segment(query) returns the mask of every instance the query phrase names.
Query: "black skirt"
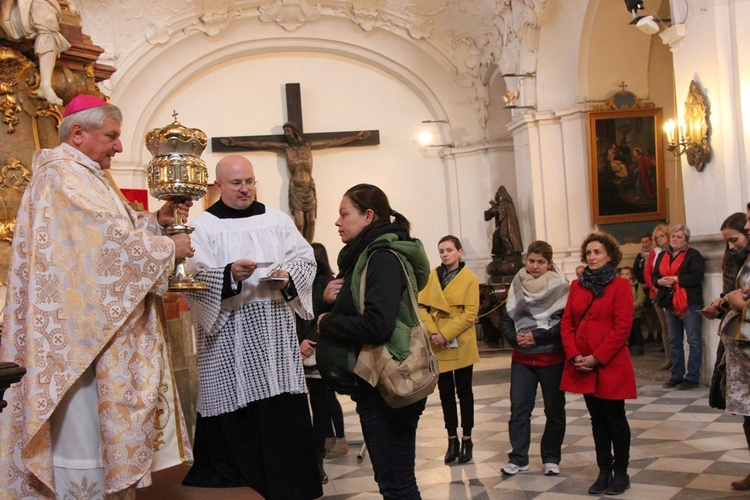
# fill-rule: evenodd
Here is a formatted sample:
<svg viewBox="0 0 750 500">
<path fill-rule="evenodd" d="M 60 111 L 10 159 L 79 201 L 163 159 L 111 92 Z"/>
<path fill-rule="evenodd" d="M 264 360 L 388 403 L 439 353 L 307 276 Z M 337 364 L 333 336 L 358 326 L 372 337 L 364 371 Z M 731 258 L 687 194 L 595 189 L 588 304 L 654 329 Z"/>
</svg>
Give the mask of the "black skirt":
<svg viewBox="0 0 750 500">
<path fill-rule="evenodd" d="M 314 449 L 312 428 L 306 394 L 283 394 L 278 396 L 254 402 L 234 412 L 213 417 L 203 417 L 198 413 L 194 444 L 194 463 L 183 481 L 183 485 L 200 487 L 223 488 L 249 486 L 268 500 L 281 499 L 310 499 L 320 497 L 323 493 Z"/>
</svg>

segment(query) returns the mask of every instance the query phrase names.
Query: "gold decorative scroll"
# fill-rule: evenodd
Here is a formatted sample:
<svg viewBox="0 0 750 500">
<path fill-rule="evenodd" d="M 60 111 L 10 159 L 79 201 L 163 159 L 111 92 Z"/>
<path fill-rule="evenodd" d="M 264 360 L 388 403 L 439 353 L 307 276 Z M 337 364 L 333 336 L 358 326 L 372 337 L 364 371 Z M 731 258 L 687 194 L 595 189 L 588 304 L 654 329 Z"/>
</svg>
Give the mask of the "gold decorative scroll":
<svg viewBox="0 0 750 500">
<path fill-rule="evenodd" d="M 16 115 L 22 111 L 22 109 L 15 94 L 15 88 L 24 72 L 34 67 L 31 61 L 16 50 L 6 47 L 0 46 L 0 110 L 2 113 L 3 121 L 7 126 L 7 134 L 13 134 L 20 120 Z"/>
</svg>

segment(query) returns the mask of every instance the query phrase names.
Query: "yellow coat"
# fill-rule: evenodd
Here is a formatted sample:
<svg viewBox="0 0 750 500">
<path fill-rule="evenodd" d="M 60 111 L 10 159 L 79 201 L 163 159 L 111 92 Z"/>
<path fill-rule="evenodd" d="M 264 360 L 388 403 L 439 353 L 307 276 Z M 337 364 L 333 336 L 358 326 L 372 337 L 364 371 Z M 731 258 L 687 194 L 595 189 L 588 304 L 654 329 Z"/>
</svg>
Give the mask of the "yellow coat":
<svg viewBox="0 0 750 500">
<path fill-rule="evenodd" d="M 458 348 L 447 348 L 431 345 L 439 364 L 440 373 L 451 371 L 472 365 L 479 361 L 475 326 L 479 305 L 479 294 L 478 279 L 476 275 L 464 267 L 446 287 L 442 290 L 436 268 L 431 271 L 427 285 L 418 295 L 420 315 L 429 333 L 432 334 L 439 331 L 448 342 L 457 338 Z"/>
</svg>

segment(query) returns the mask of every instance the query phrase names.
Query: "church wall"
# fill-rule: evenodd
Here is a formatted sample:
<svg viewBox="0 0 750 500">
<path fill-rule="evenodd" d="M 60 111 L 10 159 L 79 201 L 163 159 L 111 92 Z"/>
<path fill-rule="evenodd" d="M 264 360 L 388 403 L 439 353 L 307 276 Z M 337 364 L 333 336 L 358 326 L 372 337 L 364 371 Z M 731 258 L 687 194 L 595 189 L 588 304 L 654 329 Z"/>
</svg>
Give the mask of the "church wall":
<svg viewBox="0 0 750 500">
<path fill-rule="evenodd" d="M 677 36 L 667 39 L 671 44 L 674 62 L 674 83 L 678 116 L 682 115 L 690 83 L 694 79 L 705 92 L 709 106 L 710 137 L 712 157 L 701 173 L 689 165 L 684 157 L 679 159 L 679 167 L 685 193 L 685 219 L 694 234 L 690 241 L 708 258 L 704 297 L 707 302 L 716 297 L 721 289 L 720 261 L 724 246 L 718 233 L 721 223 L 731 213 L 745 210 L 745 204 L 749 201 L 747 148 L 749 144 L 747 133 L 750 116 L 747 112 L 750 99 L 747 90 L 750 80 L 749 47 L 750 38 L 745 27 L 750 19 L 750 5 L 744 1 L 723 0 L 698 4 L 673 1 L 671 6 L 673 22 L 684 25 L 684 38 Z M 716 322 L 703 321 L 705 343 L 702 381 L 708 380 L 719 339 L 715 334 L 717 326 Z"/>
<path fill-rule="evenodd" d="M 716 234 L 723 219 L 732 212 L 743 209 L 750 196 L 748 189 L 747 141 L 744 135 L 747 124 L 743 107 L 747 107 L 747 95 L 742 93 L 750 81 L 750 68 L 747 45 L 750 40 L 744 27 L 750 19 L 750 9 L 745 2 L 727 1 L 707 2 L 704 6 L 687 10 L 677 2 L 673 7 L 675 20 L 683 19 L 686 26 L 684 38 L 673 44 L 675 87 L 678 115 L 682 115 L 690 81 L 695 79 L 705 92 L 710 108 L 710 136 L 712 157 L 702 172 L 698 172 L 681 157 L 681 167 L 685 192 L 686 221 L 697 234 Z M 705 210 L 707 200 L 712 200 L 713 210 Z"/>
<path fill-rule="evenodd" d="M 483 131 L 473 102 L 442 66 L 399 39 L 372 34 L 364 41 L 347 25 L 340 25 L 343 41 L 324 40 L 325 22 L 290 35 L 266 40 L 249 40 L 247 36 L 262 36 L 270 31 L 268 26 L 256 26 L 257 20 L 247 19 L 236 22 L 215 38 L 196 35 L 155 48 L 113 80 L 112 100 L 125 110 L 123 133 L 125 151 L 112 168 L 118 181 L 145 188 L 145 176 L 138 180 L 130 173 L 146 165 L 151 156 L 140 142 L 148 129 L 169 124 L 173 108 L 177 110 L 181 124 L 202 129 L 209 136 L 278 134 L 285 119 L 283 82 L 301 82 L 304 127 L 307 132 L 324 131 L 380 129 L 381 145 L 314 152 L 314 168 L 319 204 L 316 239 L 325 244 L 334 259 L 341 245 L 333 226 L 342 193 L 357 182 L 370 182 L 380 185 L 390 197 L 393 206 L 413 221 L 414 233 L 429 247 L 448 232 L 457 233 L 470 248 L 487 248 L 487 231 L 477 225 L 486 196 L 475 197 L 473 183 L 448 183 L 446 171 L 455 168 L 458 176 L 488 180 L 488 162 Z M 259 179 L 259 199 L 287 211 L 287 174 L 284 156 L 269 152 L 249 152 Z M 416 128 L 424 119 L 448 119 L 442 143 L 457 143 L 456 155 L 441 156 L 418 150 L 414 137 Z M 212 154 L 209 147 L 204 155 L 213 179 L 213 166 L 223 154 Z M 439 263 L 436 252 L 428 252 L 434 266 Z M 351 45 L 355 39 L 367 48 Z M 458 208 L 450 205 L 451 199 L 459 203 Z"/>
</svg>

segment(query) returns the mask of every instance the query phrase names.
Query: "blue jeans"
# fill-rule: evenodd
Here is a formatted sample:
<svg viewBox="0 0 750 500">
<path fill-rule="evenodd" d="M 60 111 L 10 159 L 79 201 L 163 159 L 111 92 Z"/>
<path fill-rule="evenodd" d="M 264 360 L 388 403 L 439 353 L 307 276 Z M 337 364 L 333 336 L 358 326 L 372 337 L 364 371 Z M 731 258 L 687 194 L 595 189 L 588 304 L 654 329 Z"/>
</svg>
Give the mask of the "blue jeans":
<svg viewBox="0 0 750 500">
<path fill-rule="evenodd" d="M 671 378 L 678 381 L 684 381 L 699 382 L 702 360 L 702 317 L 699 311 L 704 307 L 701 305 L 690 305 L 684 319 L 677 316 L 671 308 L 664 308 L 670 343 L 670 353 L 673 366 Z M 684 336 L 682 331 L 686 333 L 689 350 L 686 374 L 683 342 Z"/>
<path fill-rule="evenodd" d="M 541 439 L 540 448 L 543 463 L 559 464 L 561 459 L 561 448 L 566 430 L 565 393 L 559 389 L 563 370 L 563 363 L 551 366 L 535 366 L 512 362 L 510 395 L 511 403 L 511 417 L 509 421 L 509 438 L 513 450 L 508 454 L 510 463 L 520 466 L 528 465 L 529 461 L 528 455 L 531 433 L 531 415 L 534 408 L 538 385 L 541 385 L 546 421 L 544 432 Z"/>
<path fill-rule="evenodd" d="M 426 398 L 404 408 L 396 409 L 390 408 L 374 388 L 351 395 L 356 404 L 356 410 L 359 415 L 363 434 L 374 472 L 375 479 L 378 484 L 381 495 L 386 499 L 417 500 L 421 498 L 416 482 L 415 467 L 416 432 L 419 419 L 426 405 Z"/>
</svg>

